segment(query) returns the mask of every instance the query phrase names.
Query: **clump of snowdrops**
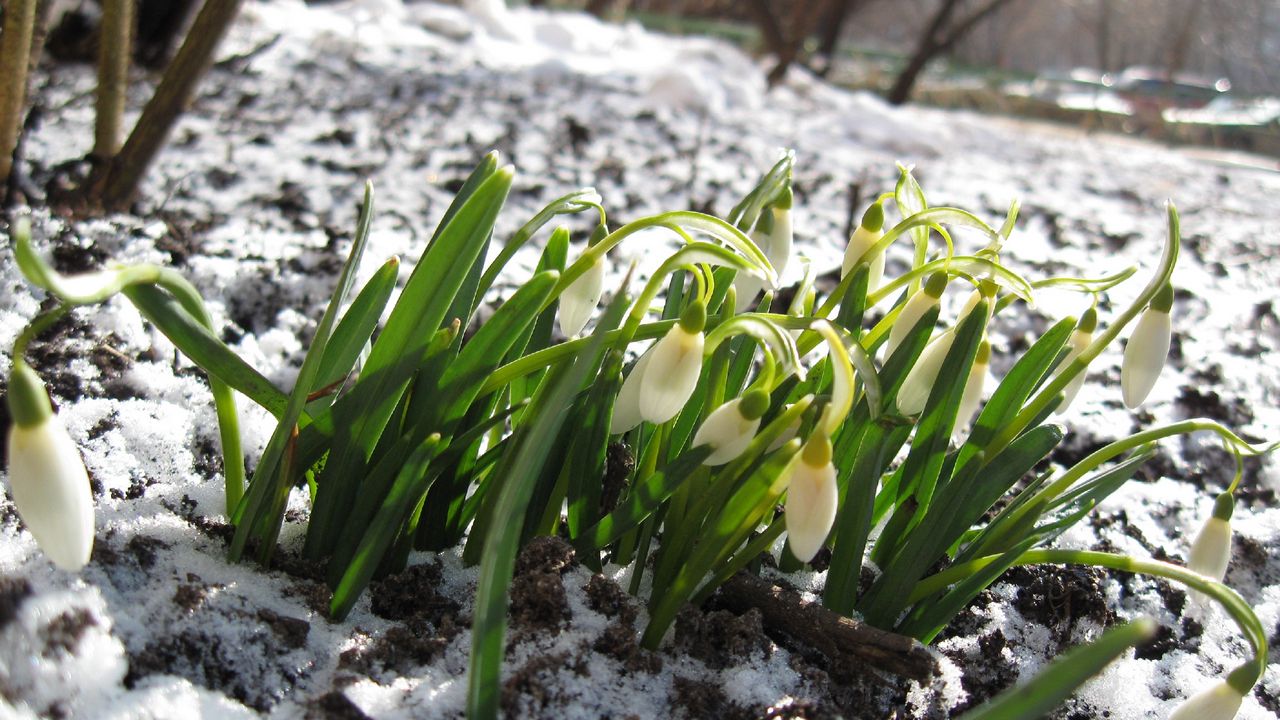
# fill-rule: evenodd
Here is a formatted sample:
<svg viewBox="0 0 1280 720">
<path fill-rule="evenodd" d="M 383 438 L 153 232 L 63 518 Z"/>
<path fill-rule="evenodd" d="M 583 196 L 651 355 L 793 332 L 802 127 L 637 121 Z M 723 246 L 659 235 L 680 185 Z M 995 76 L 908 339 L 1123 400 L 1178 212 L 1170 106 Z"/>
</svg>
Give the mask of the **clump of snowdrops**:
<svg viewBox="0 0 1280 720">
<path fill-rule="evenodd" d="M 1095 298 L 1136 274 L 1132 268 L 1108 277 L 1026 280 L 1000 262 L 1017 217 L 1016 202 L 998 228 L 961 209 L 930 206 L 905 167 L 894 191 L 874 199 L 852 236 L 835 291 L 820 297 L 809 265 L 787 308 L 773 308 L 779 275 L 792 261 L 792 155 L 786 154 L 724 219 L 688 211 L 666 212 L 611 229 L 598 196 L 588 188 L 552 201 L 491 254 L 495 225 L 514 172 L 487 155 L 461 188 L 372 340 L 399 278 L 397 259 L 385 262 L 357 292 L 354 286 L 373 216 L 372 190 L 367 188 L 351 251 L 292 389 L 279 389 L 222 344 L 196 290 L 172 269 L 153 266 L 114 267 L 64 278 L 42 261 L 21 222 L 14 228 L 16 259 L 27 278 L 57 300 L 15 343 L 9 396 L 12 418 L 9 477 L 18 511 L 50 559 L 70 571 L 86 564 L 92 540 L 92 502 L 82 463 L 23 353 L 30 339 L 68 309 L 121 294 L 208 374 L 220 422 L 233 562 L 249 554 L 265 562 L 274 550 L 290 490 L 305 483 L 313 502 L 303 555 L 327 562 L 334 618 L 344 618 L 372 579 L 403 570 L 413 550 L 441 550 L 464 542 L 463 559 L 481 568 L 473 625 L 469 709 L 473 717 L 494 717 L 513 562 L 520 546 L 534 535 L 565 534 L 588 566 L 630 565 L 633 594 L 649 579 L 644 646 L 657 647 L 683 604 L 701 602 L 735 573 L 757 569 L 764 554 L 778 551 L 781 570 L 797 570 L 825 548 L 831 555 L 821 602 L 830 609 L 929 642 L 980 592 L 1014 564 L 1084 564 L 1168 578 L 1218 602 L 1239 625 L 1254 652 L 1219 685 L 1189 700 L 1180 717 L 1230 717 L 1266 667 L 1266 633 L 1248 605 L 1222 582 L 1230 552 L 1230 519 L 1242 455 L 1266 453 L 1211 420 L 1193 420 L 1152 428 L 1110 443 L 1069 468 L 1034 471 L 1065 436 L 1052 417 L 1067 411 L 1091 363 L 1128 331 L 1120 391 L 1126 405 L 1137 408 L 1155 385 L 1169 348 L 1179 224 L 1171 205 L 1162 259 L 1135 300 L 1103 326 Z M 1107 553 L 1052 548 L 1053 540 L 1131 478 L 1164 437 L 1214 432 L 1237 460 L 1237 472 L 1193 546 L 1187 566 Z M 1051 707 L 1109 661 L 1153 632 L 1149 622 L 1135 622 L 1063 657 L 1036 684 L 976 714 L 1009 718 Z M 987 329 L 1030 306 L 1038 287 L 1078 289 L 1081 314 L 1052 323 L 987 395 L 993 347 Z M 510 259 L 557 216 L 586 213 L 595 227 L 572 258 L 569 229 L 550 231 L 535 271 L 470 334 L 465 333 Z M 649 278 L 605 288 L 611 251 L 653 227 L 673 232 L 683 243 Z M 275 415 L 278 423 L 247 485 L 234 408 L 236 391 Z M 885 253 L 894 242 L 913 245 L 912 268 L 900 277 L 885 278 Z M 986 240 L 966 255 L 955 248 L 950 231 L 963 226 Z M 635 458 L 625 478 L 607 460 L 620 442 Z M 954 317 L 941 313 L 946 292 L 968 296 Z M 862 567 L 871 563 L 876 579 L 859 592 Z"/>
</svg>

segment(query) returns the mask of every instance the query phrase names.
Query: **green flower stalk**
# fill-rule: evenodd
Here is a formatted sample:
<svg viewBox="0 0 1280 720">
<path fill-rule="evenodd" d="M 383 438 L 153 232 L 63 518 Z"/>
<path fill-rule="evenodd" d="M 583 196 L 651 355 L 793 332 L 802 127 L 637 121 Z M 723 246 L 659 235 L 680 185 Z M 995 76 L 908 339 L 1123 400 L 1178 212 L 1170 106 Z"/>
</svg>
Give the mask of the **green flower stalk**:
<svg viewBox="0 0 1280 720">
<path fill-rule="evenodd" d="M 9 380 L 8 407 L 13 422 L 8 435 L 8 477 L 14 503 L 20 516 L 46 556 L 62 570 L 77 572 L 89 562 L 94 539 L 94 509 L 88 476 L 79 452 L 64 426 L 53 410 L 46 390 L 40 379 L 21 357 L 28 336 L 24 335 L 15 348 L 13 366 Z"/>
<path fill-rule="evenodd" d="M 1172 331 L 1170 315 L 1174 296 L 1172 285 L 1166 283 L 1140 317 L 1125 348 L 1121 377 L 1123 400 L 1128 408 L 1135 409 L 1141 405 L 1154 387 L 1162 370 L 1170 348 Z"/>
</svg>

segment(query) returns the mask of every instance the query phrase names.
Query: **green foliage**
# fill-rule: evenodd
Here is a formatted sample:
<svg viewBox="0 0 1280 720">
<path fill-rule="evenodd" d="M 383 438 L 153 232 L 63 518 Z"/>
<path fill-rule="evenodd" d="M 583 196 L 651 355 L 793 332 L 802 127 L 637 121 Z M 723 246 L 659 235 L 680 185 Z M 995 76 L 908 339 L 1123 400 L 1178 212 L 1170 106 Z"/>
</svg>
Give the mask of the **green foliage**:
<svg viewBox="0 0 1280 720">
<path fill-rule="evenodd" d="M 273 553 L 289 490 L 306 482 L 314 494 L 304 553 L 327 562 L 334 618 L 346 617 L 372 579 L 404 568 L 412 548 L 442 550 L 464 541 L 463 561 L 481 566 L 473 629 L 469 706 L 472 717 L 495 717 L 506 624 L 507 592 L 519 546 L 534 534 L 565 534 L 588 567 L 634 563 L 632 592 L 652 565 L 644 645 L 658 646 L 684 603 L 702 601 L 734 574 L 756 564 L 787 533 L 780 565 L 796 569 L 819 540 L 831 553 L 821 602 L 834 611 L 928 641 L 1007 568 L 1032 561 L 1080 562 L 1169 576 L 1223 601 L 1252 641 L 1257 633 L 1251 610 L 1217 582 L 1161 564 L 1124 564 L 1105 554 L 1054 555 L 1048 544 L 1131 478 L 1162 438 L 1198 431 L 1214 431 L 1235 455 L 1267 453 L 1209 421 L 1185 421 L 1115 441 L 1068 468 L 1044 467 L 1066 430 L 1046 421 L 1067 387 L 1171 281 L 1180 233 L 1172 206 L 1162 262 L 1138 297 L 1084 348 L 1070 345 L 1075 319 L 1054 321 L 1014 362 L 972 423 L 985 376 L 990 330 L 1026 308 L 1037 287 L 1055 285 L 1094 295 L 1127 280 L 1132 269 L 1098 279 L 1052 278 L 1029 282 L 999 261 L 1018 214 L 1015 202 L 998 231 L 970 212 L 926 204 L 924 192 L 905 167 L 894 191 L 875 199 L 899 210 L 830 295 L 818 302 L 811 268 L 786 314 L 771 313 L 772 286 L 752 312 L 736 314 L 733 281 L 740 272 L 777 284 L 767 249 L 790 248 L 789 222 L 769 222 L 790 213 L 793 156 L 786 154 L 724 219 L 681 210 L 642 218 L 610 231 L 594 191 L 568 193 L 534 215 L 485 263 L 514 175 L 489 154 L 466 180 L 371 342 L 397 281 L 398 261 L 382 264 L 342 312 L 355 280 L 373 216 L 367 191 L 352 249 L 292 390 L 283 393 L 219 341 L 193 289 L 169 270 L 139 265 L 71 283 L 51 271 L 21 236 L 16 251 L 23 273 L 70 308 L 122 293 L 212 378 L 229 470 L 241 465 L 230 390 L 240 391 L 279 421 L 242 501 L 228 471 L 228 510 L 236 529 L 232 560 L 252 549 L 262 563 Z M 685 241 L 632 296 L 630 273 L 585 337 L 564 340 L 555 335 L 559 299 L 625 239 L 651 228 L 667 228 Z M 558 215 L 596 212 L 595 232 L 572 262 L 568 228 L 549 233 L 537 270 L 503 301 L 491 290 L 512 257 Z M 960 318 L 945 317 L 936 303 L 903 313 L 929 275 L 978 288 Z M 1058 703 L 1085 675 L 1061 668 L 1034 693 L 983 711 L 1000 718 Z M 901 238 L 912 243 L 910 271 L 872 289 L 870 264 Z M 1066 659 L 1063 668 L 1097 667 L 1137 640 L 1128 629 Z M 638 459 L 613 503 L 604 491 L 611 443 L 626 443 Z M 973 228 L 989 243 L 968 255 L 957 255 L 947 227 Z M 876 360 L 899 316 L 914 318 L 891 354 Z M 868 559 L 880 570 L 864 593 L 858 589 Z M 928 256 L 934 236 L 944 241 L 937 257 Z M 649 317 L 665 288 L 660 317 Z M 478 323 L 480 305 L 495 309 Z"/>
</svg>

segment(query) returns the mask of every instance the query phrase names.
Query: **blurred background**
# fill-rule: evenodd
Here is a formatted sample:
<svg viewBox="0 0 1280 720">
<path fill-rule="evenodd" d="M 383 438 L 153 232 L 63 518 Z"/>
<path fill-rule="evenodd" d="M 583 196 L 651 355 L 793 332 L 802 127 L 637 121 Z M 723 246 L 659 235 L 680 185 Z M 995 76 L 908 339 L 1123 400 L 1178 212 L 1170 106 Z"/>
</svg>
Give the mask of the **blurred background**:
<svg viewBox="0 0 1280 720">
<path fill-rule="evenodd" d="M 1043 119 L 1175 142 L 1241 149 L 1280 157 L 1280 0 L 589 0 L 582 2 L 531 0 L 528 5 L 582 9 L 611 20 L 631 19 L 667 32 L 712 34 L 730 40 L 768 61 L 772 83 L 793 71 L 811 71 L 845 87 L 874 90 L 896 104 L 908 101 Z"/>
</svg>

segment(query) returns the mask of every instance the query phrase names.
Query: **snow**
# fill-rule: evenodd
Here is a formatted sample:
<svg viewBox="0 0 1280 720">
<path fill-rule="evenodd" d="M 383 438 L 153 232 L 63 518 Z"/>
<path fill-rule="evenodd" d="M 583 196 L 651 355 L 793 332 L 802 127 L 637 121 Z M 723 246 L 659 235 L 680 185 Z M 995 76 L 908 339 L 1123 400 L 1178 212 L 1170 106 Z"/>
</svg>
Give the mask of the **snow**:
<svg viewBox="0 0 1280 720">
<path fill-rule="evenodd" d="M 708 204 L 725 211 L 786 146 L 797 148 L 797 247 L 823 272 L 841 264 L 850 183 L 859 185 L 863 205 L 896 180 L 895 160 L 914 164 L 931 202 L 968 208 L 995 224 L 1016 196 L 1024 209 L 1004 259 L 1031 277 L 1067 273 L 1102 276 L 1131 265 L 1152 269 L 1164 234 L 1164 200 L 1172 197 L 1183 211 L 1183 258 L 1177 276 L 1175 359 L 1149 401 L 1144 426 L 1190 417 L 1179 389 L 1200 384 L 1250 412 L 1235 429 L 1259 438 L 1280 438 L 1280 332 L 1273 305 L 1280 280 L 1280 175 L 1143 142 L 960 112 L 890 107 L 871 95 L 844 92 L 800 71 L 768 94 L 757 63 L 721 41 L 664 36 L 571 13 L 552 13 L 482 0 L 458 7 L 396 0 L 357 0 L 317 5 L 248 1 L 194 109 L 183 118 L 144 189 L 149 216 L 70 222 L 39 209 L 31 213 L 41 247 L 68 242 L 125 262 L 170 262 L 173 236 L 193 238 L 180 270 L 200 289 L 237 352 L 283 387 L 291 383 L 333 282 L 332 263 L 347 247 L 363 179 L 373 179 L 378 207 L 363 278 L 394 254 L 411 266 L 452 195 L 448 185 L 495 146 L 521 171 L 498 233 L 506 235 L 548 200 L 584 184 L 599 188 L 613 225 L 653 212 Z M 79 577 L 53 570 L 0 496 L 0 577 L 26 580 L 33 592 L 0 630 L 0 717 L 66 713 L 89 717 L 301 717 L 332 690 L 375 717 L 456 717 L 465 704 L 469 633 L 463 630 L 434 662 L 393 677 L 354 677 L 340 667 L 341 652 L 372 642 L 393 626 L 361 600 L 346 623 L 329 623 L 307 598 L 308 584 L 282 572 L 225 563 L 223 544 L 194 521 L 223 518 L 221 483 L 204 479 L 218 434 L 205 380 L 122 300 L 73 313 L 85 333 L 65 339 L 68 361 L 57 377 L 78 378 L 84 397 L 54 397 L 96 483 L 100 554 Z M 1095 511 L 1117 523 L 1080 525 L 1059 543 L 1181 558 L 1232 469 L 1202 448 L 1213 440 L 1166 441 L 1159 476 L 1129 484 Z M 627 673 L 615 659 L 593 654 L 588 678 L 566 669 L 556 675 L 571 718 L 625 711 L 652 718 L 668 711 L 675 677 L 708 679 L 733 701 L 759 708 L 786 704 L 809 690 L 781 647 L 739 666 L 717 671 L 690 657 L 668 654 L 661 674 Z M 1122 659 L 1082 690 L 1080 707 L 1118 719 L 1162 717 L 1182 698 L 1212 683 L 1244 655 L 1233 623 L 1212 614 L 1195 653 L 1177 647 L 1158 660 Z M 1262 559 L 1229 571 L 1228 578 L 1271 629 L 1280 621 L 1280 510 L 1243 500 L 1234 520 L 1239 561 L 1246 545 Z M 48 167 L 89 150 L 92 72 L 60 66 L 57 82 L 37 80 L 50 114 L 27 144 L 27 156 Z M 1138 424 L 1118 403 L 1119 348 L 1099 357 L 1067 421 L 1075 448 L 1119 437 Z M 577 591 L 590 577 L 581 567 L 563 577 L 574 620 L 564 632 L 519 642 L 508 659 L 508 672 L 533 657 L 588 647 L 608 622 Z M 1005 633 L 1023 680 L 1048 660 L 1043 628 L 1024 620 L 1011 603 L 1011 585 L 996 584 L 982 623 Z M 11 342 L 42 298 L 21 280 L 4 237 L 0 257 L 0 371 L 9 371 Z M 1109 600 L 1122 618 L 1148 613 L 1166 625 L 1180 622 L 1150 580 L 1108 584 Z M 211 666 L 181 655 L 135 680 L 126 674 L 145 650 L 186 644 L 239 667 L 253 683 L 211 676 Z M 1008 343 L 1086 305 L 1079 295 L 1044 295 L 1038 316 L 993 339 L 996 377 L 1009 365 Z M 611 287 L 634 258 L 645 274 L 676 244 L 670 232 L 629 238 L 612 256 Z M 943 677 L 907 698 L 916 713 L 964 701 L 960 667 L 943 657 Z M 468 608 L 476 574 L 451 553 L 414 555 L 444 565 L 442 594 Z M 244 400 L 240 409 L 246 449 L 254 461 L 272 430 L 270 417 Z M 302 645 L 287 648 L 259 621 L 261 610 L 310 623 Z M 119 387 L 108 387 L 94 358 L 106 348 L 129 359 Z M 294 492 L 281 542 L 300 547 L 306 495 Z M 88 618 L 84 632 L 63 647 L 50 642 L 49 627 L 63 617 Z M 495 293 L 503 296 L 537 261 L 533 248 L 519 255 Z M 1247 482 L 1280 490 L 1280 462 L 1250 470 Z M 1141 285 L 1136 281 L 1111 293 L 1100 309 L 1104 323 Z M 806 594 L 820 590 L 826 574 L 811 571 L 787 578 Z M 1273 698 L 1280 692 L 1280 664 L 1272 663 L 1262 683 Z M 192 609 L 174 603 L 176 589 L 187 587 L 200 598 Z M 1240 718 L 1273 716 L 1251 695 Z M 973 636 L 946 640 L 940 648 L 977 648 Z M 581 242 L 587 228 L 581 219 L 564 218 Z M 904 244 L 890 258 L 890 271 L 910 256 Z M 1084 642 L 1101 629 L 1081 626 L 1072 638 Z M 133 111 L 145 96 L 142 82 L 133 88 Z M 609 569 L 625 587 L 631 569 Z"/>
</svg>

